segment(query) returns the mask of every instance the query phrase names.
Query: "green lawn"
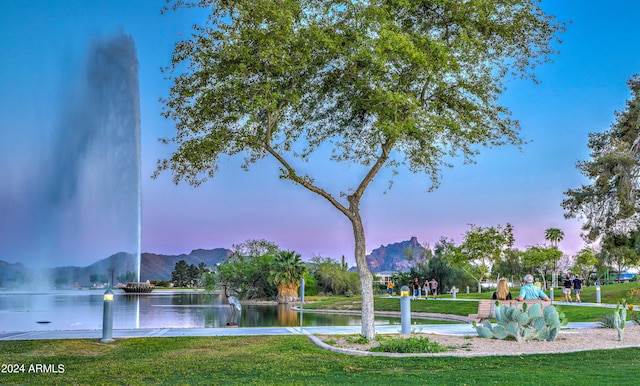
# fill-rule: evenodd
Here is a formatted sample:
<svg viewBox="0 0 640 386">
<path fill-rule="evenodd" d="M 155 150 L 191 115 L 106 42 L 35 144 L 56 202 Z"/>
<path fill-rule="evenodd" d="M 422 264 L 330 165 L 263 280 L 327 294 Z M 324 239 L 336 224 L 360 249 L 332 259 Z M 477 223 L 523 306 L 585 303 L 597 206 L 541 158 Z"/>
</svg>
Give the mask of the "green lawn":
<svg viewBox="0 0 640 386">
<path fill-rule="evenodd" d="M 475 294 L 464 294 L 453 300 L 450 295 L 444 295 L 437 301 L 425 300 L 411 301 L 411 312 L 417 312 L 450 314 L 466 316 L 477 312 L 477 302 L 472 300 L 489 297 L 488 293 Z M 596 322 L 604 315 L 613 312 L 610 308 L 564 305 L 555 306 L 564 313 L 570 322 Z M 323 299 L 304 305 L 304 310 L 323 309 L 361 310 L 361 302 L 359 297 L 355 296 L 350 298 L 339 297 Z M 619 299 L 623 298 L 631 287 L 638 284 L 621 284 L 617 285 L 603 286 L 601 292 L 602 300 L 607 299 L 609 303 L 616 304 Z M 390 298 L 384 295 L 376 298 L 374 306 L 376 311 L 400 311 L 400 298 Z M 585 291 L 583 298 L 585 302 L 590 301 L 595 302 L 595 288 L 592 287 Z"/>
<path fill-rule="evenodd" d="M 268 385 L 296 384 L 301 385 L 368 385 L 386 383 L 444 385 L 478 385 L 601 384 L 637 385 L 640 362 L 640 348 L 633 348 L 558 354 L 468 358 L 456 357 L 358 357 L 325 351 L 312 344 L 306 336 L 292 335 L 288 336 L 146 338 L 117 339 L 113 344 L 101 344 L 96 340 L 0 341 L 0 384 L 139 385 L 143 384 L 190 385 L 210 384 L 229 385 L 263 384 Z M 475 301 L 441 300 L 437 301 L 411 301 L 412 311 L 465 315 L 476 312 L 477 305 Z M 610 310 L 594 307 L 561 306 L 570 321 L 596 320 Z M 360 299 L 335 297 L 305 304 L 305 308 L 359 309 Z M 602 287 L 602 298 L 615 304 L 636 283 Z M 400 301 L 384 297 L 376 298 L 375 308 L 381 311 L 398 311 Z M 595 288 L 585 290 L 585 298 L 595 294 Z M 37 367 L 58 372 L 33 372 Z"/>
<path fill-rule="evenodd" d="M 614 383 L 618 385 L 637 385 L 637 370 L 640 365 L 640 348 L 622 349 L 551 355 L 470 358 L 452 357 L 417 357 L 409 358 L 387 357 L 357 357 L 325 351 L 315 346 L 304 336 L 262 336 L 258 337 L 191 337 L 169 338 L 136 338 L 120 340 L 107 345 L 91 340 L 23 341 L 0 341 L 0 362 L 4 364 L 15 363 L 25 365 L 25 372 L 15 374 L 0 373 L 0 384 L 139 385 L 143 384 L 190 385 L 210 384 L 231 385 L 263 384 L 268 385 L 296 384 L 301 385 L 373 385 L 377 384 L 482 385 L 490 384 L 513 385 Z M 31 364 L 46 364 L 64 367 L 64 373 L 28 373 Z"/>
</svg>

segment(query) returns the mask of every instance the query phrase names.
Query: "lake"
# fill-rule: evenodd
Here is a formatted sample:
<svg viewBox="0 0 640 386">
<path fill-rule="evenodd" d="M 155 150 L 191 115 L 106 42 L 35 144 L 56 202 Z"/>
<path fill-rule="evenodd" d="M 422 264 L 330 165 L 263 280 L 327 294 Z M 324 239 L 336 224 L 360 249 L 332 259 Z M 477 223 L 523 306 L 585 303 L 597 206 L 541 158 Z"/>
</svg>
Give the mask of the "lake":
<svg viewBox="0 0 640 386">
<path fill-rule="evenodd" d="M 126 294 L 122 290 L 114 289 L 113 312 L 113 329 L 148 328 L 200 328 L 223 327 L 230 321 L 231 311 L 229 306 L 221 297 L 198 291 L 183 290 L 157 291 L 142 295 Z M 70 290 L 47 292 L 22 292 L 0 291 L 0 331 L 94 330 L 102 329 L 104 302 L 103 298 L 104 290 Z M 300 313 L 287 305 L 254 305 L 248 304 L 243 306 L 237 321 L 240 327 L 300 326 Z M 361 325 L 360 316 L 350 315 L 303 312 L 303 326 L 336 326 Z M 376 324 L 381 325 L 395 324 L 400 325 L 400 318 L 376 317 Z M 411 320 L 415 323 L 429 323 L 425 320 Z"/>
</svg>

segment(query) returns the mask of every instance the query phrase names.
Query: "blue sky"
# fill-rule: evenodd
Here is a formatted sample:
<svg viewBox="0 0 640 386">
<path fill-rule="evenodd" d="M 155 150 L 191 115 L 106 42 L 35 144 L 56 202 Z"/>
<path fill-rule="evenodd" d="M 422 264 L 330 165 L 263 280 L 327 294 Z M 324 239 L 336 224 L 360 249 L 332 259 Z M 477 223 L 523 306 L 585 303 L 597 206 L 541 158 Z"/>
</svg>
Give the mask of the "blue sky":
<svg viewBox="0 0 640 386">
<path fill-rule="evenodd" d="M 196 10 L 159 13 L 165 1 L 102 1 L 0 0 L 0 40 L 3 53 L 0 63 L 0 185 L 0 260 L 29 264 L 36 253 L 25 247 L 37 243 L 26 227 L 15 227 L 30 209 L 29 201 L 21 202 L 27 180 L 37 180 L 47 173 L 34 162 L 38 154 L 47 151 L 66 86 L 76 71 L 91 38 L 123 32 L 134 37 L 138 51 L 141 103 L 143 200 L 142 251 L 175 255 L 199 248 L 228 247 L 251 238 L 265 238 L 302 254 L 305 259 L 318 255 L 338 258 L 344 254 L 353 263 L 353 238 L 349 222 L 323 199 L 277 178 L 277 164 L 268 160 L 253 167 L 249 173 L 241 171 L 239 158 L 224 159 L 217 177 L 198 188 L 172 185 L 170 173 L 151 180 L 157 159 L 170 156 L 172 148 L 157 141 L 159 137 L 172 137 L 172 123 L 161 117 L 159 98 L 167 96 L 170 85 L 159 69 L 169 64 L 174 43 L 188 35 L 193 23 L 202 23 L 207 14 Z M 455 168 L 443 169 L 440 188 L 429 193 L 429 177 L 402 172 L 386 195 L 388 172 L 379 176 L 365 195 L 361 206 L 369 250 L 414 236 L 433 245 L 443 235 L 458 242 L 471 223 L 479 226 L 514 225 L 517 248 L 544 243 L 544 229 L 557 226 L 566 234 L 559 247 L 570 255 L 584 246 L 580 236 L 580 221 L 563 219 L 563 192 L 584 182 L 574 163 L 588 157 L 587 134 L 607 129 L 630 96 L 625 82 L 640 69 L 640 51 L 637 45 L 636 17 L 640 11 L 640 4 L 632 0 L 610 2 L 566 0 L 544 0 L 543 7 L 563 21 L 571 21 L 559 47 L 560 55 L 535 71 L 541 84 L 511 79 L 501 100 L 521 123 L 523 137 L 530 142 L 520 150 L 510 147 L 484 149 L 473 166 L 455 161 Z M 55 252 L 45 265 L 87 265 L 114 252 L 98 243 L 78 248 L 67 246 Z M 355 168 L 318 161 L 305 167 L 330 190 L 344 190 L 353 185 Z M 75 239 L 76 245 L 92 244 Z"/>
</svg>

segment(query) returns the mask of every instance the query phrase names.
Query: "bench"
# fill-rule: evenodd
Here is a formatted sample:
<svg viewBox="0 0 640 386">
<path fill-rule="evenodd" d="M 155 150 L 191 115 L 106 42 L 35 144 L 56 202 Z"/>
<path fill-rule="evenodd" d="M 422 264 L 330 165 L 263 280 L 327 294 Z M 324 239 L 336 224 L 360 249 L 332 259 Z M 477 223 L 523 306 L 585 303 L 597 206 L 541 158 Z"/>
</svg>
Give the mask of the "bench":
<svg viewBox="0 0 640 386">
<path fill-rule="evenodd" d="M 490 299 L 481 299 L 478 303 L 478 310 L 477 314 L 469 314 L 469 318 L 481 321 L 487 319 L 495 319 L 496 304 L 494 303 L 499 302 L 501 306 L 515 306 L 522 310 L 522 304 L 527 304 L 529 308 L 529 306 L 536 303 L 541 303 L 545 306 L 552 303 L 549 301 L 545 301 L 540 299 L 534 300 L 525 300 L 520 302 L 516 300 L 509 300 L 501 301 Z"/>
</svg>

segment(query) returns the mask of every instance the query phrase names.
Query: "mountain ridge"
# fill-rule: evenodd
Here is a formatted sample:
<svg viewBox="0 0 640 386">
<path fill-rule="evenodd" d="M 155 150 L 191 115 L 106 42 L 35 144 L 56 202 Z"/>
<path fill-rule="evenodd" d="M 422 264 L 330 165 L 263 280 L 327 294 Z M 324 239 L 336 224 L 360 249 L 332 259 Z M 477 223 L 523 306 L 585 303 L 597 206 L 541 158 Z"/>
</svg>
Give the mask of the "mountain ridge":
<svg viewBox="0 0 640 386">
<path fill-rule="evenodd" d="M 119 252 L 85 267 L 67 266 L 43 269 L 31 269 L 20 263 L 10 263 L 0 260 L 0 288 L 36 289 L 44 287 L 69 288 L 73 286 L 87 286 L 91 285 L 90 277 L 95 274 L 105 276 L 109 282 L 117 282 L 117 277 L 128 272 L 137 272 L 137 262 L 133 254 Z M 194 249 L 189 254 L 169 255 L 150 253 L 141 253 L 140 280 L 169 280 L 177 262 L 184 259 L 188 264 L 197 266 L 202 262 L 209 267 L 222 262 L 232 254 L 231 250 L 224 248 L 216 248 L 212 249 Z"/>
<path fill-rule="evenodd" d="M 124 275 L 128 271 L 137 272 L 137 262 L 132 254 L 120 252 L 84 267 L 66 266 L 43 269 L 31 269 L 20 263 L 10 263 L 0 260 L 0 288 L 24 288 L 26 283 L 33 283 L 27 290 L 39 283 L 48 288 L 55 287 L 87 286 L 91 285 L 91 275 L 106 277 L 109 282 L 117 283 L 118 276 Z M 177 262 L 184 259 L 188 264 L 197 266 L 202 263 L 209 267 L 222 263 L 233 253 L 230 249 L 222 248 L 212 249 L 193 249 L 189 254 L 169 255 L 145 252 L 141 254 L 140 280 L 171 280 L 171 274 Z M 426 250 L 418 241 L 416 237 L 412 237 L 408 240 L 384 245 L 372 250 L 365 258 L 372 273 L 378 273 L 388 271 L 407 271 L 415 264 L 409 257 L 417 257 Z"/>
</svg>

